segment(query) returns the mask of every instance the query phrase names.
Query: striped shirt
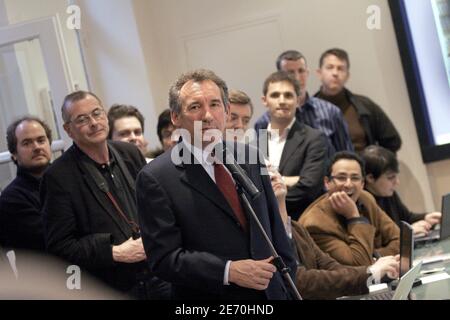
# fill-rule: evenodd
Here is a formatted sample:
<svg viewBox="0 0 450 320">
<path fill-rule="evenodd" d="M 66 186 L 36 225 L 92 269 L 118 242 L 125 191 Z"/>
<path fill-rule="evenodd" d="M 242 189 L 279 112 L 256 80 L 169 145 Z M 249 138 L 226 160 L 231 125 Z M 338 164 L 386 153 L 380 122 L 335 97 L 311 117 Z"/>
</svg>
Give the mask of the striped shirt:
<svg viewBox="0 0 450 320">
<path fill-rule="evenodd" d="M 354 149 L 350 138 L 347 124 L 340 109 L 333 104 L 322 99 L 307 96 L 307 99 L 304 105 L 296 109 L 296 116 L 297 120 L 314 128 L 319 130 L 325 134 L 328 139 L 329 143 L 333 148 L 335 152 L 340 151 L 354 151 Z M 258 133 L 258 129 L 266 129 L 270 121 L 270 115 L 267 111 L 259 118 L 255 124 L 255 129 Z"/>
</svg>

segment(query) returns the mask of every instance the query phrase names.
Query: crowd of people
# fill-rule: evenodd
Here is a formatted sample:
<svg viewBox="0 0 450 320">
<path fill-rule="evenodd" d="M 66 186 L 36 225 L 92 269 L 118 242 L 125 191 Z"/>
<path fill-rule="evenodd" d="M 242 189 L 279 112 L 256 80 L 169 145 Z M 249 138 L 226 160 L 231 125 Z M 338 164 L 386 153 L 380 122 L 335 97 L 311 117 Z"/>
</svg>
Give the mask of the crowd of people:
<svg viewBox="0 0 450 320">
<path fill-rule="evenodd" d="M 353 93 L 346 88 L 350 66 L 348 54 L 342 49 L 334 48 L 326 51 L 320 56 L 318 74 L 322 85 L 313 97 L 306 90 L 309 72 L 305 56 L 294 49 L 281 53 L 276 61 L 276 70 L 263 81 L 261 103 L 268 110 L 255 122 L 254 131 L 250 127 L 255 104 L 243 90 L 228 89 L 226 82 L 212 71 L 201 69 L 187 72 L 179 76 L 169 89 L 169 108 L 160 113 L 156 130 L 161 144 L 161 149 L 150 151 L 144 137 L 145 119 L 137 107 L 124 104 L 116 104 L 107 109 L 93 92 L 77 91 L 65 96 L 61 109 L 64 130 L 74 143 L 52 162 L 52 133 L 47 124 L 35 116 L 24 116 L 9 125 L 6 136 L 9 151 L 17 169 L 17 176 L 0 195 L 0 264 L 3 269 L 15 269 L 2 276 L 20 279 L 23 268 L 30 263 L 26 256 L 29 251 L 59 258 L 67 265 L 76 266 L 108 287 L 131 299 L 225 299 L 276 300 L 295 299 L 296 293 L 286 280 L 289 275 L 304 299 L 332 299 L 342 296 L 368 293 L 368 278 L 376 275 L 378 282 L 398 278 L 400 225 L 401 220 L 411 223 L 415 234 L 427 234 L 440 220 L 441 212 L 411 213 L 394 190 L 398 184 L 398 163 L 395 153 L 401 148 L 401 137 L 380 106 L 367 97 Z M 223 160 L 223 150 L 227 150 L 239 164 L 237 172 Z M 248 181 L 257 188 L 257 196 L 249 194 Z M 15 251 L 15 264 L 5 253 Z M 269 245 L 261 229 L 265 231 L 275 251 Z M 254 210 L 256 218 L 251 214 L 248 204 Z M 245 184 L 236 175 L 245 177 Z M 241 196 L 248 195 L 248 203 Z"/>
</svg>

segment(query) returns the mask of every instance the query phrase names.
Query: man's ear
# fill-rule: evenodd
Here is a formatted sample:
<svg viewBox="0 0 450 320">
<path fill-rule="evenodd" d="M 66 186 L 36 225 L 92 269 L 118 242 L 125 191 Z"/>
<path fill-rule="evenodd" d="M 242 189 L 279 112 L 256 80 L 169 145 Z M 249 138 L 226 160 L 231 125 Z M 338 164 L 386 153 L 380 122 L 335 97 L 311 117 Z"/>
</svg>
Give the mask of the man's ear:
<svg viewBox="0 0 450 320">
<path fill-rule="evenodd" d="M 70 125 L 69 123 L 65 123 L 64 125 L 63 123 L 63 127 L 66 132 L 71 139 L 72 137 L 73 139 L 72 134 L 71 130 Z"/>
<path fill-rule="evenodd" d="M 179 114 L 173 111 L 171 111 L 170 114 L 172 123 L 175 127 L 179 127 Z"/>
<path fill-rule="evenodd" d="M 367 182 L 371 184 L 375 183 L 376 179 L 374 178 L 373 174 L 367 174 L 365 178 Z"/>
<path fill-rule="evenodd" d="M 324 186 L 327 192 L 329 189 L 329 185 L 331 181 L 330 180 L 326 175 L 324 178 Z"/>
<path fill-rule="evenodd" d="M 267 107 L 267 101 L 266 96 L 262 96 L 261 99 L 262 102 L 265 107 Z"/>
</svg>

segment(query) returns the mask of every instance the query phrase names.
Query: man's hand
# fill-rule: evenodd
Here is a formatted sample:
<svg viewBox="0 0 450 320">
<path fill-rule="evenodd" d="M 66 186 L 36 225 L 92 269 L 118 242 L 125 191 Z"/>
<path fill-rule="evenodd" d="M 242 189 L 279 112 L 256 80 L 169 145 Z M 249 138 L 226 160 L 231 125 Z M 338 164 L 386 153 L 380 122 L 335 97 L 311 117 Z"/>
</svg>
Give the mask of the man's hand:
<svg viewBox="0 0 450 320">
<path fill-rule="evenodd" d="M 429 232 L 432 226 L 431 224 L 424 220 L 420 220 L 412 224 L 413 231 L 414 235 L 427 235 Z"/>
<path fill-rule="evenodd" d="M 354 218 L 358 218 L 360 215 L 355 202 L 348 196 L 346 192 L 342 191 L 337 191 L 329 196 L 329 201 L 334 211 L 348 219 Z"/>
<path fill-rule="evenodd" d="M 283 179 L 285 183 L 288 188 L 293 186 L 295 185 L 299 182 L 300 178 L 299 176 L 283 176 Z"/>
<path fill-rule="evenodd" d="M 134 263 L 142 261 L 146 259 L 146 255 L 144 249 L 141 238 L 134 240 L 131 238 L 126 241 L 120 245 L 112 247 L 113 256 L 113 260 L 117 262 L 130 263 Z"/>
<path fill-rule="evenodd" d="M 434 226 L 436 224 L 440 223 L 442 214 L 441 212 L 433 212 L 426 214 L 424 220 L 430 224 L 432 226 Z"/>
<path fill-rule="evenodd" d="M 399 255 L 394 256 L 388 256 L 382 257 L 376 261 L 373 265 L 368 268 L 377 282 L 379 282 L 386 274 L 389 278 L 394 279 L 398 278 L 399 272 Z"/>
<path fill-rule="evenodd" d="M 265 290 L 268 286 L 274 272 L 276 272 L 276 268 L 271 262 L 274 257 L 270 257 L 264 260 L 253 260 L 249 259 L 245 260 L 233 261 L 230 263 L 229 274 L 229 282 L 237 285 L 242 287 L 254 289 L 259 290 Z"/>
</svg>

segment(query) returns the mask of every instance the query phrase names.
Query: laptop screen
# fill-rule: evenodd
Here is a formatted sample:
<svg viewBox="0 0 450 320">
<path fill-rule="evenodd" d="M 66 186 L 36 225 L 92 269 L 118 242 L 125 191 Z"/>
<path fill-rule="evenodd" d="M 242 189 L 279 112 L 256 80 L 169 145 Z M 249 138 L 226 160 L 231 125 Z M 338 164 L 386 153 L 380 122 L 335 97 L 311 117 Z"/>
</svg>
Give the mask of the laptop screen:
<svg viewBox="0 0 450 320">
<path fill-rule="evenodd" d="M 400 278 L 409 271 L 412 266 L 413 258 L 413 248 L 414 244 L 413 235 L 413 230 L 411 225 L 405 221 L 401 221 L 400 228 Z"/>
<path fill-rule="evenodd" d="M 440 230 L 440 240 L 447 239 L 450 235 L 450 194 L 447 194 L 442 197 L 442 214 Z"/>
</svg>

